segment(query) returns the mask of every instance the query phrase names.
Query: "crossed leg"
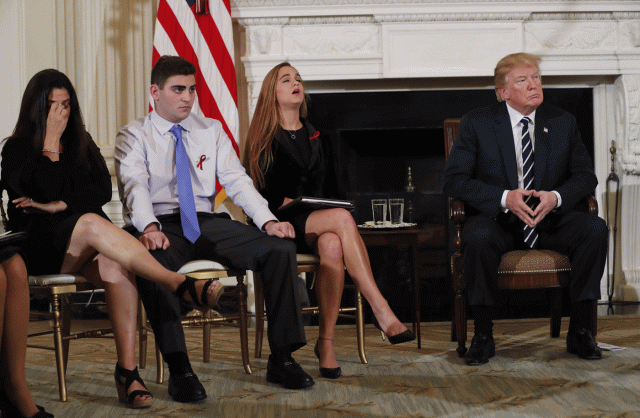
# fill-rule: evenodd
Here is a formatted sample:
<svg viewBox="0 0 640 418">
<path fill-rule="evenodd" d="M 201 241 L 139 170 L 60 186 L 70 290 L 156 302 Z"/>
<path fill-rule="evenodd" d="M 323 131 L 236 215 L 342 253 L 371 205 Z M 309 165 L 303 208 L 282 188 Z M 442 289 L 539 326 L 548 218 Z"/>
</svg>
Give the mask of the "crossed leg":
<svg viewBox="0 0 640 418">
<path fill-rule="evenodd" d="M 305 231 L 307 244 L 317 249 L 320 260 L 317 284 L 317 290 L 320 312 L 320 334 L 319 348 L 324 357 L 320 367 L 337 367 L 332 343 L 344 282 L 344 267 L 362 294 L 369 303 L 380 326 L 387 335 L 394 336 L 408 330 L 397 318 L 380 292 L 374 279 L 366 247 L 358 231 L 354 220 L 350 213 L 343 209 L 327 209 L 312 212 L 307 219 Z"/>
</svg>

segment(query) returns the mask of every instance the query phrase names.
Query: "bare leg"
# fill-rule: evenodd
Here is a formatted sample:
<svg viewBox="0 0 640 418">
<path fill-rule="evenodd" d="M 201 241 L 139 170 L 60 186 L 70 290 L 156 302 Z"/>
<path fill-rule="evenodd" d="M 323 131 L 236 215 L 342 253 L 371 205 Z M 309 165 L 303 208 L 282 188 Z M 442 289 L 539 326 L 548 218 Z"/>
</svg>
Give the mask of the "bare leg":
<svg viewBox="0 0 640 418">
<path fill-rule="evenodd" d="M 62 265 L 61 273 L 80 271 L 88 260 L 97 252 L 118 263 L 126 270 L 147 279 L 163 285 L 173 292 L 185 280 L 185 276 L 168 270 L 161 265 L 138 240 L 125 231 L 98 215 L 89 213 L 80 217 L 73 230 L 65 258 Z M 217 283 L 209 287 L 209 295 L 216 293 L 221 284 Z M 197 281 L 196 289 L 199 293 L 204 285 L 204 281 Z M 185 297 L 189 298 L 188 292 Z"/>
<path fill-rule="evenodd" d="M 390 336 L 398 335 L 408 329 L 397 318 L 380 292 L 373 277 L 367 250 L 350 213 L 343 209 L 327 209 L 313 212 L 307 220 L 306 227 L 307 241 L 311 242 L 326 233 L 331 232 L 340 238 L 344 255 L 344 265 L 365 298 L 369 303 L 380 326 L 385 333 Z"/>
<path fill-rule="evenodd" d="M 137 318 L 138 296 L 134 275 L 126 270 L 119 264 L 100 254 L 99 254 L 80 271 L 90 281 L 98 286 L 104 286 L 108 313 L 112 326 L 115 340 L 118 364 L 125 369 L 132 370 L 137 367 L 135 355 L 135 343 L 137 328 Z M 134 381 L 129 388 L 128 393 L 138 390 L 147 390 L 143 385 Z M 147 395 L 140 397 L 145 400 L 153 398 Z"/>
<path fill-rule="evenodd" d="M 317 241 L 317 248 L 320 259 L 316 288 L 316 292 L 320 311 L 318 348 L 320 355 L 320 368 L 337 368 L 338 364 L 334 354 L 333 344 L 336 322 L 338 317 L 341 299 L 344 286 L 344 269 L 342 244 L 339 237 L 331 232 L 320 235 Z"/>
<path fill-rule="evenodd" d="M 20 255 L 16 255 L 2 263 L 0 270 L 0 339 L 2 343 L 1 368 L 2 372 L 3 388 L 12 404 L 25 416 L 31 416 L 38 412 L 34 401 L 27 387 L 25 369 L 26 353 L 29 313 L 29 295 L 27 274 L 25 265 Z"/>
</svg>

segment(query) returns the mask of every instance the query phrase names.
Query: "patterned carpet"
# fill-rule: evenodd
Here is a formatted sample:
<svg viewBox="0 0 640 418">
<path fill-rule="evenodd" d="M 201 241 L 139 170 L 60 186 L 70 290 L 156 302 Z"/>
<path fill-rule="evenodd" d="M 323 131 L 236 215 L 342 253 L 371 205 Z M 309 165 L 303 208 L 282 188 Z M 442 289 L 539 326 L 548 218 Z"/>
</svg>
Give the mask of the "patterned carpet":
<svg viewBox="0 0 640 418">
<path fill-rule="evenodd" d="M 149 365 L 140 373 L 155 396 L 154 406 L 146 410 L 130 410 L 118 402 L 113 379 L 115 356 L 113 339 L 88 339 L 71 342 L 70 360 L 67 372 L 69 401 L 62 404 L 59 400 L 53 352 L 29 348 L 27 371 L 30 387 L 37 402 L 58 417 L 107 417 L 141 415 L 160 417 L 395 417 L 456 417 L 479 416 L 502 417 L 640 417 L 640 316 L 613 316 L 600 319 L 598 341 L 628 348 L 620 351 L 605 351 L 602 361 L 586 361 L 567 354 L 565 348 L 566 318 L 560 339 L 550 339 L 547 319 L 497 321 L 495 328 L 497 352 L 489 364 L 478 367 L 466 367 L 455 351 L 456 343 L 451 343 L 449 323 L 423 323 L 423 348 L 418 351 L 416 342 L 391 347 L 370 324 L 365 335 L 369 365 L 361 364 L 357 355 L 354 326 L 340 326 L 336 340 L 336 351 L 345 376 L 334 381 L 319 377 L 318 364 L 312 351 L 317 333 L 317 327 L 307 327 L 308 345 L 297 352 L 294 357 L 316 380 L 315 387 L 301 391 L 287 390 L 265 381 L 267 348 L 259 360 L 251 352 L 252 375 L 245 374 L 241 363 L 237 329 L 217 328 L 212 339 L 212 363 L 202 363 L 201 335 L 198 329 L 187 329 L 188 345 L 194 368 L 210 396 L 205 403 L 189 405 L 173 402 L 167 394 L 166 383 L 156 384 L 153 337 L 149 349 Z M 35 337 L 29 343 L 50 344 L 52 337 Z M 92 321 L 74 321 L 85 326 L 96 326 Z M 255 336 L 250 329 L 250 342 Z"/>
</svg>

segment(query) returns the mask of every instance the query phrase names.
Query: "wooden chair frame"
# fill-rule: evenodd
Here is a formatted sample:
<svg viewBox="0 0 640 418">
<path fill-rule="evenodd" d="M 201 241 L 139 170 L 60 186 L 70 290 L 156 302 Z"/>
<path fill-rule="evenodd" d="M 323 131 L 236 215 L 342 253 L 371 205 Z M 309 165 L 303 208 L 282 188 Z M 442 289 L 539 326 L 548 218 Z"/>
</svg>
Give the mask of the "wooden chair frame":
<svg viewBox="0 0 640 418">
<path fill-rule="evenodd" d="M 355 306 L 351 307 L 341 307 L 339 311 L 339 316 L 355 319 L 356 323 L 356 334 L 358 347 L 358 351 L 361 363 L 367 364 L 368 362 L 366 355 L 364 335 L 364 316 L 362 296 L 359 290 L 355 285 L 346 285 L 345 288 L 350 287 L 355 288 Z M 260 359 L 262 351 L 265 315 L 264 308 L 264 298 L 261 281 L 259 273 L 254 273 L 256 323 L 255 346 L 255 357 Z M 304 273 L 317 272 L 319 264 L 319 258 L 313 255 L 299 254 L 297 256 L 298 274 Z M 303 315 L 319 315 L 319 307 L 306 307 L 302 309 Z"/>
<path fill-rule="evenodd" d="M 70 341 L 85 338 L 112 338 L 110 328 L 102 329 L 95 329 L 71 334 L 71 321 L 69 297 L 72 293 L 97 289 L 81 275 L 73 274 L 59 274 L 61 275 L 29 276 L 29 291 L 31 295 L 45 297 L 50 300 L 53 325 L 52 330 L 28 334 L 28 337 L 32 337 L 53 334 L 54 347 L 32 344 L 27 344 L 28 347 L 55 351 L 56 366 L 57 370 L 60 400 L 63 402 L 67 401 L 66 378 L 66 372 L 68 361 Z M 60 280 L 68 283 L 46 284 L 41 284 L 44 278 L 50 281 Z"/>
</svg>

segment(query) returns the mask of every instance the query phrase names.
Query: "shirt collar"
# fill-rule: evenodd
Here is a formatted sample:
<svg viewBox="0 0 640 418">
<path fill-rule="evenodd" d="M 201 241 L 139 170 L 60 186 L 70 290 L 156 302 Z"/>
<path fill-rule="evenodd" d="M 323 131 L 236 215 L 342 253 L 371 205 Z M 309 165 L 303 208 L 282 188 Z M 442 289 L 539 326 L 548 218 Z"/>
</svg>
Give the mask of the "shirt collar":
<svg viewBox="0 0 640 418">
<path fill-rule="evenodd" d="M 531 125 L 535 125 L 535 119 L 536 109 L 530 115 L 524 115 L 519 112 L 513 108 L 507 103 L 505 102 L 510 119 L 511 125 L 513 129 L 519 124 L 523 117 L 528 117 L 531 121 Z"/>
<path fill-rule="evenodd" d="M 155 109 L 149 114 L 151 121 L 161 134 L 164 135 L 168 133 L 169 131 L 175 124 L 165 119 L 158 114 Z M 191 131 L 191 114 L 190 116 L 183 120 L 178 124 L 187 132 Z"/>
</svg>

